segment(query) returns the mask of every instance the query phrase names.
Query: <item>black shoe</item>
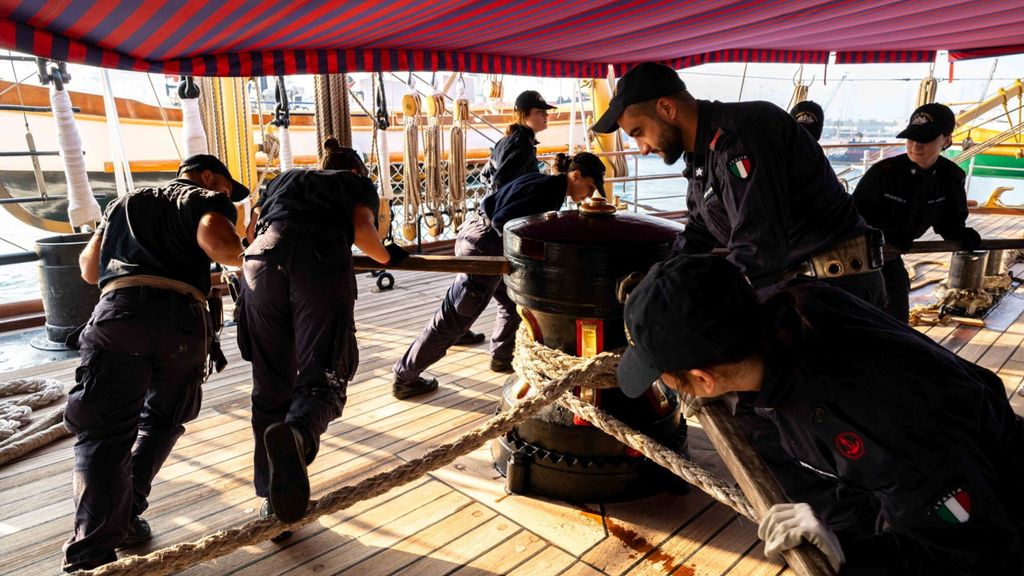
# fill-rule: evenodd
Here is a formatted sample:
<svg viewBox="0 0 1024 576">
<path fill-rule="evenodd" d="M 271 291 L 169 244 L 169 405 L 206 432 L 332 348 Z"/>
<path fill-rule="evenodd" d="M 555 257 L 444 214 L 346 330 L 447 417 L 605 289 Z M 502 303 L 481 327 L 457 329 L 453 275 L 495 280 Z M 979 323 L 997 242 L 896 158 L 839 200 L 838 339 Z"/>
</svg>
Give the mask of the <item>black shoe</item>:
<svg viewBox="0 0 1024 576">
<path fill-rule="evenodd" d="M 133 515 L 129 521 L 128 532 L 126 536 L 117 548 L 131 548 L 149 542 L 152 538 L 151 528 L 146 520 L 137 515 Z"/>
<path fill-rule="evenodd" d="M 265 499 L 259 511 L 259 519 L 265 519 L 274 515 L 274 511 L 269 499 Z M 271 539 L 272 542 L 278 543 L 288 539 L 293 535 L 293 532 L 285 530 L 280 533 Z"/>
<path fill-rule="evenodd" d="M 511 359 L 505 360 L 504 359 L 492 358 L 490 364 L 491 371 L 502 373 L 512 373 L 514 370 Z"/>
<path fill-rule="evenodd" d="M 469 330 L 460 337 L 454 344 L 458 346 L 472 346 L 483 342 L 486 338 L 485 334 L 481 333 L 477 333 Z"/>
<path fill-rule="evenodd" d="M 269 499 L 271 507 L 277 517 L 283 522 L 295 522 L 302 518 L 308 507 L 310 489 L 306 466 L 305 453 L 301 436 L 287 423 L 279 422 L 269 426 L 264 433 L 264 439 L 268 456 L 270 473 Z"/>
<path fill-rule="evenodd" d="M 434 391 L 438 388 L 438 382 L 436 378 L 427 379 L 422 377 L 418 377 L 414 379 L 404 379 L 396 375 L 393 385 L 393 394 L 396 399 L 404 399 Z"/>
</svg>

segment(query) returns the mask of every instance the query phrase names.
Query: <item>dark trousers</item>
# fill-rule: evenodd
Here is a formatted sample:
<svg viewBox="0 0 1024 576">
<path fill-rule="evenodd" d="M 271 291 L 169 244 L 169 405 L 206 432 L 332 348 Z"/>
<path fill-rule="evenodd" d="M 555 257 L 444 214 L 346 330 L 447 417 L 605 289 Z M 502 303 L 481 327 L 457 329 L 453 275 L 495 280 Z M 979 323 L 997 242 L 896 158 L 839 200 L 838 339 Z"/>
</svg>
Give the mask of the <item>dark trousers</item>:
<svg viewBox="0 0 1024 576">
<path fill-rule="evenodd" d="M 73 482 L 76 511 L 74 535 L 64 545 L 65 567 L 88 568 L 117 559 L 114 550 L 126 536 L 131 515 L 141 515 L 147 508 L 152 482 L 188 422 L 197 416 L 201 402 L 201 386 L 205 376 L 208 326 L 204 307 L 193 299 L 171 291 L 135 287 L 116 290 L 103 296 L 79 339 L 82 356 L 81 364 L 76 371 L 76 385 L 70 390 L 64 423 L 76 436 Z"/>
<path fill-rule="evenodd" d="M 908 322 L 909 316 L 909 305 L 910 279 L 902 256 L 884 263 L 882 270 L 885 281 L 888 302 L 884 309 L 901 322 Z"/>
<path fill-rule="evenodd" d="M 498 303 L 498 312 L 490 342 L 490 352 L 493 358 L 500 360 L 512 360 L 516 331 L 521 321 L 501 276 L 466 274 L 458 274 L 433 317 L 393 369 L 397 376 L 404 379 L 414 379 L 430 366 L 445 356 L 449 348 L 467 331 L 483 312 L 492 298 Z M 478 217 L 465 225 L 459 232 L 455 247 L 456 255 L 496 256 L 502 254 L 502 238 Z"/>
<path fill-rule="evenodd" d="M 343 236 L 316 233 L 304 225 L 273 224 L 246 251 L 244 266 L 245 281 L 239 303 L 238 342 L 243 358 L 251 361 L 253 374 L 252 423 L 255 442 L 254 465 L 254 486 L 258 496 L 269 497 L 269 469 L 263 434 L 269 425 L 283 420 L 303 434 L 308 465 L 318 452 L 320 438 L 331 421 L 340 416 L 347 399 L 347 384 L 356 371 L 358 360 L 353 314 L 354 286 L 350 244 Z"/>
<path fill-rule="evenodd" d="M 830 278 L 821 278 L 821 282 L 840 289 L 859 298 L 864 301 L 879 308 L 885 308 L 887 299 L 886 290 L 886 281 L 880 271 L 868 273 Z M 788 278 L 758 289 L 757 294 L 761 300 L 766 300 L 793 279 Z M 796 276 L 798 280 L 804 276 Z"/>
</svg>

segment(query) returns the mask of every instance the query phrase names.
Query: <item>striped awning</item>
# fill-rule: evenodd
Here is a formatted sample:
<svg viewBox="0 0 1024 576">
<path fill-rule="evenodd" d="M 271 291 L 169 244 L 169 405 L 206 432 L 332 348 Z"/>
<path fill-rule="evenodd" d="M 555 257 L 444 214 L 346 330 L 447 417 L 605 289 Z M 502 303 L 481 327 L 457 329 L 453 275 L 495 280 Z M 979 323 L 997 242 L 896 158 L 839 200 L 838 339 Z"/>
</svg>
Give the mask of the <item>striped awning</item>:
<svg viewBox="0 0 1024 576">
<path fill-rule="evenodd" d="M 611 63 L 620 71 L 640 61 L 664 61 L 678 68 L 713 62 L 787 62 L 824 63 L 834 51 L 840 63 L 933 61 L 937 49 L 964 56 L 1024 51 L 1024 2 L 1001 0 L 715 0 L 574 0 L 570 2 L 461 0 L 271 0 L 0 0 L 0 47 L 58 60 L 122 69 L 210 76 L 241 76 L 391 70 L 442 70 L 562 77 L 602 77 Z"/>
</svg>

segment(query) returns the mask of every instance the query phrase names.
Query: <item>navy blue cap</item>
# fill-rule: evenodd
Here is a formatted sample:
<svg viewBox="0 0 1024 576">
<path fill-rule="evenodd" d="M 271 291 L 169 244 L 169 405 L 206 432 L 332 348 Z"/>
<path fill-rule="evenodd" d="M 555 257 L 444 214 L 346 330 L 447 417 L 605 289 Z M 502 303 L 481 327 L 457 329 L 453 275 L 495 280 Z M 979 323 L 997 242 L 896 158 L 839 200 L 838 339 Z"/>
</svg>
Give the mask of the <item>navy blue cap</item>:
<svg viewBox="0 0 1024 576">
<path fill-rule="evenodd" d="M 906 129 L 899 133 L 897 137 L 924 143 L 930 142 L 941 135 L 951 134 L 955 127 L 955 115 L 949 107 L 936 103 L 921 105 L 913 113 Z"/>
<path fill-rule="evenodd" d="M 208 154 L 196 154 L 185 159 L 178 168 L 177 175 L 180 176 L 187 172 L 209 170 L 215 174 L 219 174 L 229 179 L 232 183 L 232 190 L 230 196 L 231 202 L 240 202 L 249 197 L 250 193 L 249 189 L 234 179 L 225 164 L 216 157 Z"/>
<path fill-rule="evenodd" d="M 627 298 L 624 313 L 626 334 L 629 345 L 621 357 L 618 369 L 618 385 L 628 397 L 639 397 L 665 372 L 702 368 L 740 360 L 754 351 L 759 343 L 760 307 L 756 292 L 737 267 L 724 258 L 707 255 L 683 255 L 655 265 Z"/>
<path fill-rule="evenodd" d="M 824 114 L 820 105 L 813 101 L 806 100 L 796 104 L 790 111 L 790 115 L 817 140 L 820 140 L 823 129 Z"/>
<path fill-rule="evenodd" d="M 675 70 L 665 65 L 651 62 L 640 64 L 626 72 L 617 82 L 615 93 L 609 103 L 608 108 L 598 121 L 593 125 L 592 130 L 598 133 L 611 133 L 619 129 L 618 120 L 625 108 L 631 105 L 678 93 L 686 90 L 685 84 Z"/>
<path fill-rule="evenodd" d="M 532 90 L 528 90 L 519 94 L 515 100 L 514 109 L 524 112 L 528 112 L 533 109 L 549 110 L 557 107 L 549 104 L 548 104 L 539 92 Z"/>
</svg>

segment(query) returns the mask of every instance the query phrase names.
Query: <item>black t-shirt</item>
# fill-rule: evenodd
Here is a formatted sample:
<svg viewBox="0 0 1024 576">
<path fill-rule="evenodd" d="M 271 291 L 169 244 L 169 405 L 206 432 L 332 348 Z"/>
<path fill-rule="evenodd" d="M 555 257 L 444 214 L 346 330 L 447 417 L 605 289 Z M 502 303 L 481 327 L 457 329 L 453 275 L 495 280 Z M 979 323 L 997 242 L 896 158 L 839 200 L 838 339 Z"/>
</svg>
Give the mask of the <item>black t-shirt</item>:
<svg viewBox="0 0 1024 576">
<path fill-rule="evenodd" d="M 380 199 L 371 180 L 348 171 L 292 169 L 283 173 L 271 181 L 260 201 L 260 214 L 259 221 L 261 225 L 277 221 L 283 221 L 308 224 L 338 230 L 351 241 L 354 235 L 352 216 L 357 204 L 367 205 L 375 216 L 378 212 Z"/>
<path fill-rule="evenodd" d="M 566 174 L 550 175 L 537 173 L 522 175 L 505 185 L 497 191 L 487 196 L 482 202 L 482 211 L 490 218 L 492 227 L 501 234 L 505 224 L 511 219 L 558 210 L 564 203 L 567 195 L 568 179 Z"/>
<path fill-rule="evenodd" d="M 233 225 L 237 218 L 237 211 L 227 195 L 202 188 L 185 179 L 177 179 L 160 188 L 141 188 L 109 203 L 96 233 L 102 234 L 100 261 L 100 287 L 115 278 L 134 275 L 153 275 L 188 283 L 205 294 L 210 290 L 210 259 L 198 244 L 197 237 L 198 226 L 203 215 L 211 212 L 225 215 Z"/>
</svg>

